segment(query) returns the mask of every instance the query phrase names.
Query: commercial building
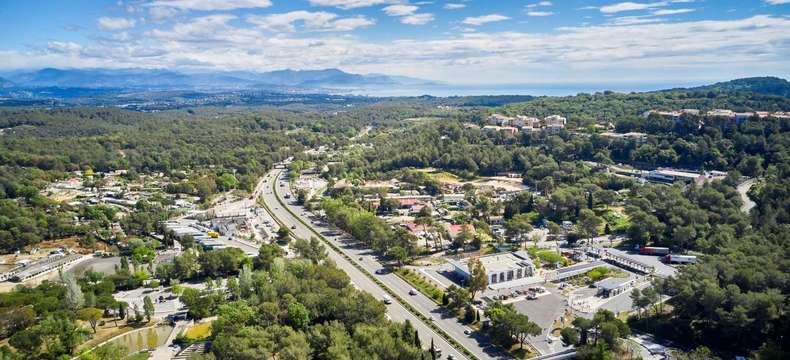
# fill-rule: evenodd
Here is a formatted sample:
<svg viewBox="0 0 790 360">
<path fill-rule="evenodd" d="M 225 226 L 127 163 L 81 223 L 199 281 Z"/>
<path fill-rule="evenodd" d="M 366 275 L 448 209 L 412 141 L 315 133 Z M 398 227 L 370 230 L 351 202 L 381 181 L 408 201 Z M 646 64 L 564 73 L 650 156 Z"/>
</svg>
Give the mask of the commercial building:
<svg viewBox="0 0 790 360">
<path fill-rule="evenodd" d="M 489 285 L 506 283 L 533 276 L 536 271 L 535 267 L 528 254 L 524 251 L 518 251 L 516 252 L 485 255 L 478 258 L 485 271 Z M 454 272 L 460 277 L 467 280 L 470 276 L 468 265 L 468 258 L 460 261 L 449 260 L 449 262 L 454 268 Z"/>
</svg>

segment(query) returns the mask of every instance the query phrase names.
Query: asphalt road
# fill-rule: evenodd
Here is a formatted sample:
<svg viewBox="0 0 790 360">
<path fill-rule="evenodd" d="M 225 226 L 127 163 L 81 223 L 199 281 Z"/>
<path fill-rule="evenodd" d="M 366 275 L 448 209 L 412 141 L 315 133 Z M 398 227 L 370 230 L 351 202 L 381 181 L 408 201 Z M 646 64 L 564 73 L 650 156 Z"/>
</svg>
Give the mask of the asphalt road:
<svg viewBox="0 0 790 360">
<path fill-rule="evenodd" d="M 374 275 L 390 289 L 407 301 L 423 315 L 433 319 L 438 326 L 480 359 L 510 359 L 509 355 L 487 342 L 481 334 L 473 332 L 469 335 L 464 334 L 464 330 L 469 330 L 455 318 L 445 313 L 442 308 L 421 293 L 413 296 L 409 295 L 410 285 L 393 273 Z M 285 203 L 294 214 L 299 214 L 303 221 L 312 224 L 312 228 L 321 233 L 330 232 L 336 230 L 326 226 L 322 226 L 313 221 L 304 213 L 304 209 L 282 198 L 282 193 L 287 191 L 287 184 L 281 187 L 279 182 L 275 187 L 277 194 L 271 193 L 271 187 L 267 187 L 262 195 L 265 202 L 278 218 L 290 227 L 295 226 L 292 232 L 299 237 L 308 238 L 315 235 L 279 204 L 276 195 Z M 444 354 L 452 353 L 456 358 L 465 358 L 422 322 L 396 301 L 388 306 L 389 314 L 396 321 L 410 320 L 419 331 L 424 344 L 429 344 L 432 337 L 438 346 L 444 350 Z M 340 242 L 340 236 L 325 236 L 372 275 L 384 267 L 378 261 L 376 256 L 371 250 L 355 246 L 355 244 Z M 384 290 L 368 278 L 344 258 L 328 248 L 329 255 L 350 277 L 352 282 L 360 289 L 382 299 L 385 295 Z M 283 170 L 274 170 L 265 177 L 272 182 Z"/>
<path fill-rule="evenodd" d="M 388 316 L 395 321 L 402 322 L 408 319 L 419 333 L 423 346 L 429 346 L 432 340 L 436 346 L 441 349 L 443 357 L 451 354 L 457 359 L 467 359 L 441 337 L 394 299 L 391 305 L 387 305 Z M 387 296 L 385 291 L 339 254 L 327 247 L 328 256 L 336 263 L 339 268 L 348 274 L 351 281 L 357 288 L 371 294 L 378 299 L 382 299 Z M 263 196 L 264 201 L 274 214 L 273 215 L 291 229 L 292 233 L 297 237 L 308 238 L 315 235 L 310 230 L 295 218 L 286 210 L 282 208 L 271 188 L 267 187 L 259 196 Z M 270 183 L 282 170 L 275 170 L 266 175 L 267 183 Z M 301 214 L 302 209 L 293 208 L 294 213 Z M 329 229 L 315 229 L 321 232 Z M 285 188 L 280 188 L 278 183 L 277 187 L 278 191 Z"/>
</svg>

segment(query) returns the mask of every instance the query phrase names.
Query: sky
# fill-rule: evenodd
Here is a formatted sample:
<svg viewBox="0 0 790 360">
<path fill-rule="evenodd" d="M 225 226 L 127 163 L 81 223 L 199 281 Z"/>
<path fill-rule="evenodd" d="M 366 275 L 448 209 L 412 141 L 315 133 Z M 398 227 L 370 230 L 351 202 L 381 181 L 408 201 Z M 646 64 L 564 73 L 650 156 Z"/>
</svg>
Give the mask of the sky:
<svg viewBox="0 0 790 360">
<path fill-rule="evenodd" d="M 769 75 L 790 79 L 790 0 L 566 0 L 562 1 L 470 0 L 135 0 L 108 1 L 90 0 L 0 0 L 0 71 L 46 68 L 161 68 L 183 71 L 258 71 L 337 68 L 350 72 L 409 76 L 457 84 L 690 83 Z"/>
</svg>

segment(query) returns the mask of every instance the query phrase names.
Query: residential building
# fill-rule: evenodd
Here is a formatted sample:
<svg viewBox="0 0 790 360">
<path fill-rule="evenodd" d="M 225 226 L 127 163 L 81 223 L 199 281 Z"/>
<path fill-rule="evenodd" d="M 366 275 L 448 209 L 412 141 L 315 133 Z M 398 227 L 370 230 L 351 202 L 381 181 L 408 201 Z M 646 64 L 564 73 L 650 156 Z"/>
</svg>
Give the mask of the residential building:
<svg viewBox="0 0 790 360">
<path fill-rule="evenodd" d="M 731 110 L 723 109 L 716 109 L 709 111 L 705 114 L 710 117 L 722 117 L 733 118 L 735 117 L 735 113 Z"/>
<path fill-rule="evenodd" d="M 559 115 L 550 115 L 545 118 L 544 121 L 547 127 L 557 127 L 562 128 L 566 125 L 567 121 L 567 119 L 566 118 Z"/>
<path fill-rule="evenodd" d="M 490 115 L 487 119 L 487 123 L 489 124 L 501 126 L 507 126 L 509 125 L 512 118 L 499 114 L 492 114 L 494 115 Z"/>
<path fill-rule="evenodd" d="M 530 117 L 521 115 L 517 115 L 511 122 L 510 125 L 514 127 L 523 128 L 531 128 L 535 127 L 535 125 L 540 123 L 540 120 L 534 117 Z"/>
</svg>

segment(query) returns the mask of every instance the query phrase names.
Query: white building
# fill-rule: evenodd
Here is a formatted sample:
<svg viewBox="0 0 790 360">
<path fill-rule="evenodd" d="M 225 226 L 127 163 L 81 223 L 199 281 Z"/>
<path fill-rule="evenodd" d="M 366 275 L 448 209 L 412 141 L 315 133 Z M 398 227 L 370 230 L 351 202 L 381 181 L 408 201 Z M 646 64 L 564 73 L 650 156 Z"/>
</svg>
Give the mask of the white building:
<svg viewBox="0 0 790 360">
<path fill-rule="evenodd" d="M 505 283 L 533 276 L 536 271 L 535 267 L 527 252 L 523 251 L 518 251 L 510 253 L 503 253 L 486 255 L 478 258 L 485 270 L 489 285 Z M 468 258 L 460 261 L 448 260 L 449 263 L 453 265 L 455 274 L 467 280 L 470 276 L 468 265 Z"/>
<path fill-rule="evenodd" d="M 545 118 L 544 121 L 547 127 L 559 127 L 561 128 L 565 126 L 567 122 L 566 118 L 559 115 L 552 115 Z"/>
<path fill-rule="evenodd" d="M 516 127 L 522 128 L 523 127 L 527 127 L 531 128 L 540 123 L 540 120 L 534 117 L 530 117 L 521 115 L 517 115 L 514 119 L 511 120 L 511 126 Z"/>
</svg>

